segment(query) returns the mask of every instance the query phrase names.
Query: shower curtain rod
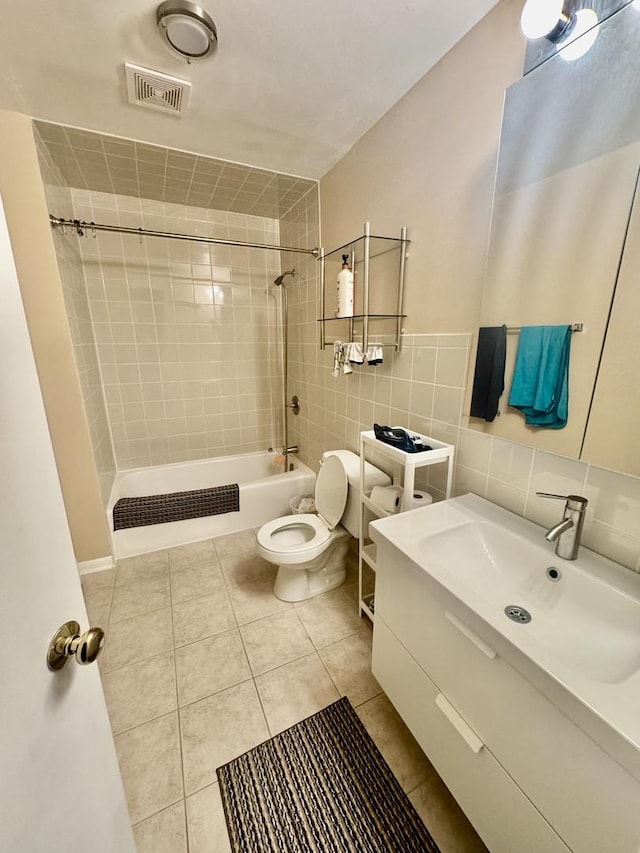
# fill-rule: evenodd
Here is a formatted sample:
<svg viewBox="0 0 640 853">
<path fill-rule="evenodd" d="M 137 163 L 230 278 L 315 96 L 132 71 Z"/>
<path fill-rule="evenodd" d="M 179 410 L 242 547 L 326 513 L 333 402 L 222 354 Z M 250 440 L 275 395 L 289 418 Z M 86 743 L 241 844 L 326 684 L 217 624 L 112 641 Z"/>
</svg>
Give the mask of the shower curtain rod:
<svg viewBox="0 0 640 853">
<path fill-rule="evenodd" d="M 65 219 L 49 214 L 50 225 L 54 228 L 62 228 L 69 227 L 75 230 L 78 236 L 84 236 L 89 232 L 101 231 L 137 235 L 141 237 L 157 237 L 202 243 L 288 252 L 310 254 L 317 258 L 319 254 L 319 248 L 309 249 L 268 244 L 253 243 L 227 239 L 203 237 L 178 233 L 157 231 L 140 228 L 132 228 L 121 226 L 106 225 L 75 219 Z"/>
</svg>

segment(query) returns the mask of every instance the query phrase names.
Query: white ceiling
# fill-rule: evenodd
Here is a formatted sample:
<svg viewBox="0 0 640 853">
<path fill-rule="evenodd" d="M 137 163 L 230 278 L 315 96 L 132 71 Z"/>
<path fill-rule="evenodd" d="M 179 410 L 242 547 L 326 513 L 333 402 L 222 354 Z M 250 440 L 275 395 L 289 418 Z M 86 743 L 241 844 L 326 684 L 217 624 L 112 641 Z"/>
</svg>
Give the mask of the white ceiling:
<svg viewBox="0 0 640 853">
<path fill-rule="evenodd" d="M 190 65 L 170 54 L 155 28 L 155 0 L 0 0 L 3 9 L 0 30 L 0 106 L 39 118 L 306 177 L 319 178 L 476 23 L 494 6 L 497 0 L 398 0 L 213 0 L 202 3 L 217 23 L 219 48 L 215 56 Z M 124 92 L 124 60 L 191 80 L 194 85 L 188 115 L 180 119 L 127 104 Z"/>
</svg>

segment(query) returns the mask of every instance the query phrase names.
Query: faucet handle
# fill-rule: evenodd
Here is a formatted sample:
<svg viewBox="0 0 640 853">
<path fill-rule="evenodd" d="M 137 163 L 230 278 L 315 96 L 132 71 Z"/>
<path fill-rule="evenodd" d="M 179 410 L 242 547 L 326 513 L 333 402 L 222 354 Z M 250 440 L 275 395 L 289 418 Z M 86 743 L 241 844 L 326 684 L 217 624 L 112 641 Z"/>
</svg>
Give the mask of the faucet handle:
<svg viewBox="0 0 640 853">
<path fill-rule="evenodd" d="M 545 498 L 566 500 L 569 509 L 580 511 L 584 511 L 588 503 L 588 499 L 584 497 L 575 495 L 559 495 L 551 493 L 536 492 L 536 495 Z"/>
</svg>

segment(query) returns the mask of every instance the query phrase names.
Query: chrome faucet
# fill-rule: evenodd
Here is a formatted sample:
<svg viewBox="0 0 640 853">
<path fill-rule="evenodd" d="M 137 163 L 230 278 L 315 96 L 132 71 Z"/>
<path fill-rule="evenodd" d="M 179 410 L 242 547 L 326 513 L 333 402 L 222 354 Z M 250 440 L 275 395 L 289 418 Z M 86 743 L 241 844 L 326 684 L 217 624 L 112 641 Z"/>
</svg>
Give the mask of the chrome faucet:
<svg viewBox="0 0 640 853">
<path fill-rule="evenodd" d="M 560 522 L 549 529 L 545 535 L 546 539 L 551 542 L 556 542 L 555 554 L 566 560 L 575 560 L 578 554 L 588 501 L 585 497 L 573 495 L 559 495 L 547 493 L 537 492 L 538 496 L 546 498 L 566 500 L 563 518 Z"/>
</svg>

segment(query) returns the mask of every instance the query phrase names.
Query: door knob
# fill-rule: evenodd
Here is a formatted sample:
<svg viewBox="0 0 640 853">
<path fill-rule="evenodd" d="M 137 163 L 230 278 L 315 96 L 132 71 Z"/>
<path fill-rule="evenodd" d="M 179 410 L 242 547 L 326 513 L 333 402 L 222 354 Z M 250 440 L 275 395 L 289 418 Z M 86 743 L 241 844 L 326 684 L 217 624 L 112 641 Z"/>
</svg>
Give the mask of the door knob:
<svg viewBox="0 0 640 853">
<path fill-rule="evenodd" d="M 104 631 L 100 628 L 89 628 L 84 634 L 80 635 L 80 624 L 75 621 L 70 621 L 63 624 L 53 637 L 49 646 L 47 657 L 47 665 L 50 670 L 55 671 L 61 670 L 71 656 L 75 656 L 77 662 L 81 665 L 86 665 L 95 661 L 104 644 Z"/>
</svg>

